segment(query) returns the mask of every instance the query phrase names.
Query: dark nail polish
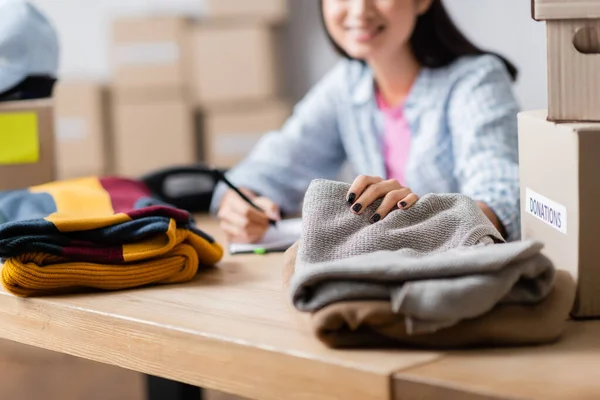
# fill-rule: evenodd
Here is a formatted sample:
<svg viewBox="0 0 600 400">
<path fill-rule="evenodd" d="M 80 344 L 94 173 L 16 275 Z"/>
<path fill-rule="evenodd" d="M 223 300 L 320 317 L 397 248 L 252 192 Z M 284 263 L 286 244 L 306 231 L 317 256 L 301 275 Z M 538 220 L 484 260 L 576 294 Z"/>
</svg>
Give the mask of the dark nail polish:
<svg viewBox="0 0 600 400">
<path fill-rule="evenodd" d="M 375 213 L 371 218 L 371 222 L 375 223 L 379 221 L 381 218 L 381 216 L 377 213 Z"/>
<path fill-rule="evenodd" d="M 354 193 L 350 193 L 347 198 L 348 203 L 352 204 L 352 202 L 353 204 L 356 198 L 356 195 Z"/>
<path fill-rule="evenodd" d="M 400 206 L 403 208 L 407 206 L 407 203 L 405 201 L 401 201 L 403 202 L 400 202 Z"/>
<path fill-rule="evenodd" d="M 353 211 L 354 211 L 358 213 L 362 208 L 362 205 L 359 203 L 357 203 L 352 207 Z"/>
</svg>

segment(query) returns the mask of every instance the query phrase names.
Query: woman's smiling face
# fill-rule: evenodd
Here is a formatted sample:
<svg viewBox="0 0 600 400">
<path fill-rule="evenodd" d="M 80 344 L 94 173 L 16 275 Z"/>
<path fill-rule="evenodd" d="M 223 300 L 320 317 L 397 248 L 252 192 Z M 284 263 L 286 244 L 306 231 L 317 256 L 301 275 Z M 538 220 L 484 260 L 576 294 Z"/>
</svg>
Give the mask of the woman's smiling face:
<svg viewBox="0 0 600 400">
<path fill-rule="evenodd" d="M 323 14 L 326 27 L 331 37 L 350 57 L 365 60 L 396 52 L 408 45 L 418 16 L 427 10 L 432 0 L 322 0 Z"/>
</svg>

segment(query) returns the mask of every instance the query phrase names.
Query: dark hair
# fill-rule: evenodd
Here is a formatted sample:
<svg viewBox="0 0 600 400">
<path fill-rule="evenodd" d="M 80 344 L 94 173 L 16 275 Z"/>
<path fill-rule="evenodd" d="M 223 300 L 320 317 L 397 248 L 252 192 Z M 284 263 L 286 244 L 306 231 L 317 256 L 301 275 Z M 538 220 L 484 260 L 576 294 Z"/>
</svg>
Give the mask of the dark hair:
<svg viewBox="0 0 600 400">
<path fill-rule="evenodd" d="M 441 0 L 433 0 L 428 10 L 418 17 L 415 28 L 410 39 L 411 48 L 418 62 L 425 67 L 436 68 L 447 66 L 461 56 L 491 54 L 500 58 L 513 80 L 517 78 L 518 70 L 512 63 L 502 56 L 492 52 L 482 50 L 476 46 L 464 36 L 452 20 Z M 327 36 L 337 52 L 345 58 L 352 59 L 333 39 L 325 27 Z M 320 11 L 323 24 L 325 26 L 322 4 L 323 0 L 320 0 Z"/>
</svg>

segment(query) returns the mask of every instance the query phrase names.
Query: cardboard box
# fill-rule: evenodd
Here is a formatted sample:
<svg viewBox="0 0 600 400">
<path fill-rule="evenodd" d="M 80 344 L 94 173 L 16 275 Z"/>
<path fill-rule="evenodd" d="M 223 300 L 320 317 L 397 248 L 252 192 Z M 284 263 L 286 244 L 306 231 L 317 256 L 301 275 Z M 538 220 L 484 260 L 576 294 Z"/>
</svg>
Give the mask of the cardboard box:
<svg viewBox="0 0 600 400">
<path fill-rule="evenodd" d="M 259 23 L 248 23 L 215 22 L 193 23 L 189 19 L 174 17 L 157 18 L 132 18 L 120 19 L 114 23 L 113 46 L 114 83 L 120 90 L 145 95 L 152 90 L 160 92 L 174 88 L 181 92 L 197 106 L 225 103 L 264 100 L 274 97 L 279 93 L 281 70 L 279 66 L 275 33 L 270 26 Z"/>
<path fill-rule="evenodd" d="M 263 136 L 267 132 L 280 129 L 292 111 L 291 106 L 284 100 L 274 100 L 265 102 L 248 104 L 231 108 L 216 108 L 205 110 L 202 114 L 202 131 L 204 162 L 222 168 L 230 168 L 247 156 L 252 149 Z"/>
<path fill-rule="evenodd" d="M 278 58 L 273 30 L 267 26 L 256 24 L 239 24 L 235 26 L 212 24 L 200 24 L 193 27 L 191 44 L 192 52 L 192 97 L 194 104 L 201 106 L 218 103 L 243 102 L 271 99 L 279 94 L 280 74 L 278 63 Z"/>
<path fill-rule="evenodd" d="M 108 90 L 104 85 L 94 82 L 59 82 L 55 90 L 55 121 L 57 168 L 58 179 L 68 179 L 86 176 L 100 176 L 107 173 L 107 139 L 109 135 L 109 117 Z"/>
<path fill-rule="evenodd" d="M 211 20 L 218 19 L 253 21 L 257 21 L 272 24 L 281 24 L 288 18 L 288 0 L 180 0 L 148 0 L 150 8 L 156 13 L 160 13 L 164 15 L 187 15 Z"/>
<path fill-rule="evenodd" d="M 150 86 L 162 89 L 176 87 L 183 90 L 189 80 L 189 49 L 188 45 L 190 21 L 184 18 L 174 17 L 134 17 L 130 18 L 120 18 L 114 21 L 112 28 L 112 43 L 111 56 L 113 67 L 113 80 L 115 85 L 122 88 L 137 89 L 143 89 Z"/>
<path fill-rule="evenodd" d="M 250 1 L 246 0 L 203 0 L 205 4 L 204 9 L 204 16 L 212 18 L 222 18 L 239 19 L 257 21 L 273 24 L 283 23 L 287 19 L 288 13 L 288 0 L 254 0 Z"/>
<path fill-rule="evenodd" d="M 113 125 L 112 150 L 114 161 L 114 173 L 124 176 L 135 178 L 160 168 L 183 164 L 195 163 L 198 159 L 197 142 L 192 108 L 182 95 L 178 97 L 166 96 L 162 100 L 142 101 L 133 101 L 117 97 L 113 97 Z"/>
<path fill-rule="evenodd" d="M 19 189 L 50 182 L 56 179 L 53 107 L 53 101 L 49 99 L 19 101 L 0 103 L 0 190 L 6 190 Z"/>
<path fill-rule="evenodd" d="M 562 19 L 597 18 L 600 18 L 600 1 L 596 0 L 532 0 L 532 8 L 533 18 L 537 20 Z"/>
<path fill-rule="evenodd" d="M 600 248 L 600 210 L 598 203 L 600 188 L 597 177 L 600 170 L 600 123 L 557 124 L 546 120 L 545 110 L 519 113 L 519 147 L 522 229 L 522 239 L 537 239 L 545 244 L 544 252 L 554 263 L 557 268 L 570 271 L 578 283 L 577 297 L 572 314 L 577 317 L 600 317 Z"/>
<path fill-rule="evenodd" d="M 600 1 L 560 0 L 534 0 L 533 15 L 535 19 L 546 20 L 547 38 L 548 99 L 548 119 L 554 121 L 600 121 Z"/>
</svg>

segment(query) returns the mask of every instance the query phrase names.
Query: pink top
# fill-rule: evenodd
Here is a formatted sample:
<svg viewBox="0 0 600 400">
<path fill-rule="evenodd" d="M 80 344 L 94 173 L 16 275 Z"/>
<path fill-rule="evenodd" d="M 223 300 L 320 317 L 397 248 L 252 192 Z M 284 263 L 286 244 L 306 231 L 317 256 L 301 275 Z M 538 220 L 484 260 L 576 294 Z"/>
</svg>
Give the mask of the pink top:
<svg viewBox="0 0 600 400">
<path fill-rule="evenodd" d="M 384 149 L 384 155 L 387 177 L 389 179 L 395 179 L 399 181 L 401 185 L 405 186 L 405 169 L 409 155 L 411 134 L 408 124 L 403 114 L 403 105 L 399 105 L 395 107 L 390 107 L 384 100 L 379 91 L 376 91 L 376 99 L 378 107 L 384 114 L 385 118 Z"/>
</svg>

